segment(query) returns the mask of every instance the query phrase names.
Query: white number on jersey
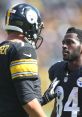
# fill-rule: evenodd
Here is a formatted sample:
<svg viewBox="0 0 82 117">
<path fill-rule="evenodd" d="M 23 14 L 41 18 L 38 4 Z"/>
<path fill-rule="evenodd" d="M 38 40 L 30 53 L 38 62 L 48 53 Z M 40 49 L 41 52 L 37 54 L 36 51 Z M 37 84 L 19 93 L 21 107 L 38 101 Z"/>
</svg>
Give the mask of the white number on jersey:
<svg viewBox="0 0 82 117">
<path fill-rule="evenodd" d="M 67 102 L 65 103 L 65 105 L 63 105 L 62 101 L 63 102 L 63 98 L 64 98 L 64 90 L 63 87 L 59 86 L 57 87 L 56 91 L 58 95 L 58 93 L 60 92 L 60 94 L 59 97 L 56 98 L 57 99 L 57 105 L 56 105 L 57 106 L 57 117 L 61 117 L 62 114 L 62 111 L 70 111 L 71 112 L 71 117 L 77 117 L 77 114 L 80 111 L 80 107 L 78 107 L 78 87 L 75 87 L 72 89 L 71 93 L 69 94 Z M 62 110 L 64 108 L 64 110 Z M 63 106 L 65 106 L 63 107 Z"/>
</svg>

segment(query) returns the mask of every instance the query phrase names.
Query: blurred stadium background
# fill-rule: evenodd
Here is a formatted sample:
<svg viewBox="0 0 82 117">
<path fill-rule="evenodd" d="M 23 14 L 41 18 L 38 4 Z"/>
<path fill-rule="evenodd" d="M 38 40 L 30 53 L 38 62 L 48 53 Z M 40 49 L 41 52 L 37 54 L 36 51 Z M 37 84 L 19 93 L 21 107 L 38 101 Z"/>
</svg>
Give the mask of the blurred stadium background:
<svg viewBox="0 0 82 117">
<path fill-rule="evenodd" d="M 44 41 L 41 47 L 37 50 L 39 67 L 39 74 L 41 78 L 41 82 L 42 94 L 48 87 L 50 83 L 49 79 L 48 78 L 48 70 L 51 65 L 56 62 L 62 60 L 61 49 L 61 40 L 62 40 L 65 33 L 68 27 L 73 26 L 75 26 L 79 28 L 82 28 L 82 0 L 0 0 L 0 41 L 1 43 L 5 39 L 7 35 L 5 31 L 4 30 L 4 25 L 5 19 L 4 19 L 6 11 L 8 8 L 8 7 L 18 4 L 16 3 L 21 3 L 25 2 L 33 5 L 39 9 L 41 13 L 44 23 L 44 27 L 45 27 L 42 33 L 43 37 L 44 37 Z M 53 107 L 53 101 L 43 107 L 44 109 L 44 110 L 48 116 L 49 117 L 52 109 Z"/>
</svg>

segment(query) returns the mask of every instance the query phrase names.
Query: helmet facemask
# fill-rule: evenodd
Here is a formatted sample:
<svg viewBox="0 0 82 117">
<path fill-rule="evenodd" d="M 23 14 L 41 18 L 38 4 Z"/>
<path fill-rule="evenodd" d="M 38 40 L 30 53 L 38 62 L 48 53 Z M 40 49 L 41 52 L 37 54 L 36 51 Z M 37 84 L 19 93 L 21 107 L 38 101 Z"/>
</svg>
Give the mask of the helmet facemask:
<svg viewBox="0 0 82 117">
<path fill-rule="evenodd" d="M 41 36 L 41 32 L 44 27 L 43 27 L 43 23 L 41 24 L 40 25 L 37 30 L 35 26 L 36 24 L 32 25 L 33 27 L 30 28 L 30 30 L 27 31 L 27 32 L 23 32 L 26 37 L 25 39 L 27 41 L 29 40 L 29 42 L 32 44 L 33 43 L 33 45 L 35 45 L 35 48 L 38 49 L 40 47 L 43 41 L 43 37 Z M 32 30 L 31 30 L 32 29 Z"/>
<path fill-rule="evenodd" d="M 43 28 L 43 22 L 41 20 L 40 14 L 36 14 L 36 12 L 30 9 L 29 10 L 28 12 L 26 8 L 26 18 L 29 23 L 29 29 L 27 25 L 26 28 L 27 28 L 26 30 L 24 26 L 25 31 L 23 32 L 27 38 L 32 44 L 33 42 L 33 46 L 35 42 L 35 48 L 38 49 L 41 45 L 43 41 L 43 39 L 40 35 Z"/>
</svg>

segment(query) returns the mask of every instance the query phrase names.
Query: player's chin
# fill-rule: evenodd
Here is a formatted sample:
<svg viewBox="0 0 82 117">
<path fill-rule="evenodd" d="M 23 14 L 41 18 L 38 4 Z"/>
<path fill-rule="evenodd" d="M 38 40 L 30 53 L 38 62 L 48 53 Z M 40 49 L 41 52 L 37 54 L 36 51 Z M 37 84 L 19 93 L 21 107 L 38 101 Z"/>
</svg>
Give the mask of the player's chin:
<svg viewBox="0 0 82 117">
<path fill-rule="evenodd" d="M 69 60 L 69 57 L 67 55 L 63 55 L 63 60 L 67 60 L 65 61 Z"/>
</svg>

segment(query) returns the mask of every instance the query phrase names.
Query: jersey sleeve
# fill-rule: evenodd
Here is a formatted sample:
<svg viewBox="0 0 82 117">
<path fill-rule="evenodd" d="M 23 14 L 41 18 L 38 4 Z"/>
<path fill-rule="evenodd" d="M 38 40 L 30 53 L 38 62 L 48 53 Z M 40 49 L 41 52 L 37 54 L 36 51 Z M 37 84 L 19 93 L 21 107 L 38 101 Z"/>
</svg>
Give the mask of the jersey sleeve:
<svg viewBox="0 0 82 117">
<path fill-rule="evenodd" d="M 48 71 L 50 81 L 53 81 L 55 76 L 54 73 L 54 66 L 51 66 Z"/>
<path fill-rule="evenodd" d="M 56 77 L 58 79 L 59 77 L 59 81 L 61 76 L 61 80 L 64 73 L 65 75 L 64 71 L 65 73 L 64 69 L 65 71 L 66 69 L 67 62 L 65 61 L 60 61 L 56 63 L 51 66 L 48 71 L 49 75 L 49 78 L 52 82 Z"/>
<path fill-rule="evenodd" d="M 61 63 L 62 62 L 58 62 L 54 64 L 49 68 L 48 72 L 49 74 L 49 78 L 52 82 L 57 76 L 58 78 L 58 76 L 60 73 L 62 68 Z"/>
<path fill-rule="evenodd" d="M 34 99 L 34 98 L 38 98 L 38 101 L 41 97 L 40 81 L 40 80 L 38 76 L 38 69 L 37 58 L 35 50 L 30 46 L 27 44 L 23 45 L 25 44 L 20 45 L 22 44 L 17 44 L 16 46 L 16 43 L 13 47 L 13 50 L 11 54 L 10 69 L 11 75 L 15 88 L 17 95 L 18 98 L 21 104 L 23 105 L 28 102 Z"/>
<path fill-rule="evenodd" d="M 34 78 L 38 77 L 38 71 L 37 58 L 35 50 L 33 48 L 26 46 L 21 47 L 20 45 L 19 45 L 15 47 L 13 52 L 12 55 L 13 53 L 12 57 L 13 56 L 10 64 L 10 68 L 12 79 L 17 79 L 30 78 Z"/>
</svg>

